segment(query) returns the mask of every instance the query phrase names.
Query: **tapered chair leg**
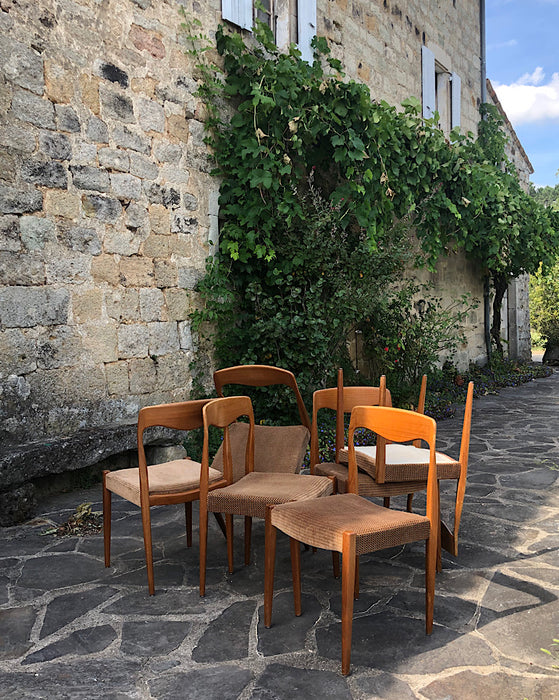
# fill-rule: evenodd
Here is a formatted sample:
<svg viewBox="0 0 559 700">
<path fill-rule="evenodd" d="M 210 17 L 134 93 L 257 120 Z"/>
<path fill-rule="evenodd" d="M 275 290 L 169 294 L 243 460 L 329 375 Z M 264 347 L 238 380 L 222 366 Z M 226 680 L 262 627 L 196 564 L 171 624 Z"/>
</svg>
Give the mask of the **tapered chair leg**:
<svg viewBox="0 0 559 700">
<path fill-rule="evenodd" d="M 406 510 L 411 513 L 412 512 L 412 508 L 414 493 L 412 492 L 407 495 L 407 506 Z"/>
<path fill-rule="evenodd" d="M 228 563 L 229 573 L 232 574 L 234 570 L 233 533 L 233 515 L 229 514 L 226 514 L 226 518 L 227 548 Z"/>
<path fill-rule="evenodd" d="M 104 547 L 105 568 L 110 566 L 111 529 L 111 504 L 112 494 L 106 487 L 106 475 L 110 472 L 106 469 L 103 473 L 103 525 Z"/>
<path fill-rule="evenodd" d="M 266 628 L 271 627 L 272 610 L 274 581 L 275 560 L 276 552 L 276 529 L 271 522 L 271 516 L 272 508 L 268 507 L 266 512 L 265 529 L 265 563 L 264 608 L 264 623 Z"/>
<path fill-rule="evenodd" d="M 441 519 L 440 496 L 440 481 L 438 484 L 438 524 L 437 547 L 436 566 L 436 570 L 439 574 L 442 570 L 442 534 Z"/>
<path fill-rule="evenodd" d="M 437 556 L 437 537 L 431 535 L 426 542 L 425 582 L 426 596 L 425 602 L 426 610 L 426 634 L 430 635 L 432 633 L 434 608 L 435 575 Z"/>
<path fill-rule="evenodd" d="M 201 501 L 200 506 L 199 529 L 199 544 L 200 554 L 199 577 L 200 596 L 205 596 L 206 574 L 207 546 L 208 518 L 208 513 L 207 509 Z"/>
<path fill-rule="evenodd" d="M 354 586 L 354 600 L 358 600 L 360 593 L 359 570 L 359 556 L 355 556 L 355 563 Z"/>
<path fill-rule="evenodd" d="M 339 552 L 335 551 L 332 551 L 333 574 L 337 580 L 340 576 L 340 561 Z"/>
<path fill-rule="evenodd" d="M 383 502 L 384 507 L 386 508 L 390 508 L 390 497 L 384 497 Z"/>
<path fill-rule="evenodd" d="M 187 547 L 192 547 L 192 502 L 187 502 L 184 504 L 185 508 L 186 535 L 187 543 Z"/>
<path fill-rule="evenodd" d="M 142 516 L 142 521 L 146 562 L 148 581 L 149 594 L 153 596 L 155 592 L 154 583 L 153 558 L 150 510 L 149 503 L 141 508 Z"/>
<path fill-rule="evenodd" d="M 245 515 L 244 545 L 245 549 L 244 554 L 244 561 L 245 565 L 249 565 L 251 560 L 251 545 L 252 523 L 252 518 Z"/>
<path fill-rule="evenodd" d="M 226 527 L 224 519 L 222 514 L 220 513 L 215 512 L 214 515 L 216 521 L 224 537 L 226 538 Z"/>
<path fill-rule="evenodd" d="M 293 593 L 294 597 L 294 611 L 296 616 L 300 616 L 302 611 L 301 602 L 301 571 L 300 542 L 290 537 L 291 563 L 292 567 Z"/>
<path fill-rule="evenodd" d="M 355 583 L 356 545 L 356 537 L 354 533 L 347 532 L 343 534 L 342 569 L 342 675 L 348 675 L 350 671 L 353 607 Z"/>
</svg>

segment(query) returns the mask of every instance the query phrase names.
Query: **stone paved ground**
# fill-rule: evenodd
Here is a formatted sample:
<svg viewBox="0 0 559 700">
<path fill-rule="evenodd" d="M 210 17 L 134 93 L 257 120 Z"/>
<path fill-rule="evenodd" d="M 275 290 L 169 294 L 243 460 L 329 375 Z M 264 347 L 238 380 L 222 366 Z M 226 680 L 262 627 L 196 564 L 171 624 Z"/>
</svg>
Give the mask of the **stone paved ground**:
<svg viewBox="0 0 559 700">
<path fill-rule="evenodd" d="M 540 651 L 559 636 L 559 379 L 557 375 L 475 401 L 470 466 L 459 558 L 444 557 L 444 571 L 437 576 L 434 631 L 430 638 L 423 633 L 422 549 L 410 546 L 362 558 L 360 599 L 355 606 L 352 675 L 346 679 L 340 675 L 340 585 L 332 578 L 329 552 L 303 553 L 303 617 L 292 616 L 288 547 L 279 537 L 273 629 L 265 630 L 261 622 L 263 591 L 263 527 L 255 527 L 253 564 L 227 575 L 225 543 L 216 526 L 211 531 L 207 596 L 200 600 L 197 591 L 197 546 L 186 550 L 181 507 L 154 510 L 156 596 L 148 597 L 138 510 L 115 499 L 112 568 L 103 568 L 101 536 L 61 539 L 40 534 L 52 523 L 64 522 L 79 503 L 92 499 L 100 510 L 100 488 L 57 497 L 39 519 L 0 532 L 0 696 L 3 700 L 28 698 L 199 699 L 348 698 L 498 700 L 505 698 L 539 700 L 559 698 L 559 671 L 553 669 L 554 660 Z M 439 447 L 456 453 L 462 421 L 452 420 L 439 424 Z M 236 561 L 241 561 L 240 540 Z"/>
</svg>

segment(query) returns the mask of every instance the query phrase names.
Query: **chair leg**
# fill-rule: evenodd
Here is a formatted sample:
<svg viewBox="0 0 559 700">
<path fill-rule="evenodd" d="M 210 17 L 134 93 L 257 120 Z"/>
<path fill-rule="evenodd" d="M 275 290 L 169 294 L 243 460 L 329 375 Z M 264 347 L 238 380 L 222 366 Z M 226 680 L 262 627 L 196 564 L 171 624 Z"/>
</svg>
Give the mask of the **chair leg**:
<svg viewBox="0 0 559 700">
<path fill-rule="evenodd" d="M 354 600 L 358 600 L 360 595 L 359 574 L 359 558 L 356 554 L 355 560 L 356 558 L 355 564 L 354 587 Z"/>
<path fill-rule="evenodd" d="M 339 552 L 335 551 L 332 551 L 333 573 L 334 576 L 337 580 L 340 576 L 340 563 Z"/>
<path fill-rule="evenodd" d="M 111 503 L 112 493 L 106 487 L 106 476 L 109 472 L 109 470 L 103 470 L 103 524 L 104 546 L 104 551 L 105 567 L 110 567 L 111 525 Z"/>
<path fill-rule="evenodd" d="M 414 494 L 413 492 L 407 495 L 407 512 L 412 512 L 412 506 Z"/>
<path fill-rule="evenodd" d="M 342 553 L 342 667 L 342 675 L 348 675 L 350 670 L 352 629 L 353 611 L 353 603 L 355 584 L 356 544 L 356 537 L 354 533 L 347 532 L 343 534 Z"/>
<path fill-rule="evenodd" d="M 214 516 L 217 523 L 224 537 L 226 538 L 226 527 L 224 519 L 222 514 L 220 513 L 214 512 Z"/>
<path fill-rule="evenodd" d="M 230 574 L 232 574 L 234 570 L 233 537 L 233 514 L 226 514 L 225 520 L 226 522 L 227 547 L 228 565 L 228 569 Z"/>
<path fill-rule="evenodd" d="M 184 504 L 185 508 L 186 534 L 187 544 L 188 548 L 192 547 L 192 502 L 187 502 Z"/>
<path fill-rule="evenodd" d="M 264 622 L 266 629 L 271 626 L 273 596 L 276 547 L 276 528 L 272 525 L 271 520 L 272 507 L 268 507 L 266 512 L 265 529 L 265 567 L 264 618 Z"/>
<path fill-rule="evenodd" d="M 300 546 L 300 542 L 290 537 L 291 564 L 292 568 L 293 591 L 294 599 L 294 611 L 296 616 L 300 616 L 302 611 L 301 604 L 301 567 Z"/>
<path fill-rule="evenodd" d="M 199 525 L 199 546 L 200 554 L 199 577 L 200 578 L 199 582 L 200 596 L 205 596 L 206 574 L 207 546 L 208 520 L 208 511 L 206 505 L 200 500 Z"/>
<path fill-rule="evenodd" d="M 440 482 L 438 482 L 438 520 L 437 551 L 436 566 L 436 570 L 439 574 L 442 570 L 442 554 L 441 550 L 442 544 L 442 534 L 441 519 L 440 496 Z"/>
<path fill-rule="evenodd" d="M 386 508 L 390 508 L 390 497 L 384 497 L 383 502 L 384 507 Z"/>
<path fill-rule="evenodd" d="M 154 583 L 153 558 L 152 544 L 151 527 L 150 508 L 149 502 L 147 506 L 141 508 L 145 552 L 148 582 L 149 594 L 153 596 L 155 592 Z"/>
<path fill-rule="evenodd" d="M 430 635 L 432 633 L 434 604 L 435 578 L 435 574 L 437 557 L 437 536 L 432 534 L 426 541 L 425 583 L 426 595 L 426 634 Z"/>
<path fill-rule="evenodd" d="M 244 545 L 244 560 L 245 566 L 249 566 L 251 559 L 251 545 L 252 523 L 252 518 L 248 516 L 245 516 Z"/>
</svg>

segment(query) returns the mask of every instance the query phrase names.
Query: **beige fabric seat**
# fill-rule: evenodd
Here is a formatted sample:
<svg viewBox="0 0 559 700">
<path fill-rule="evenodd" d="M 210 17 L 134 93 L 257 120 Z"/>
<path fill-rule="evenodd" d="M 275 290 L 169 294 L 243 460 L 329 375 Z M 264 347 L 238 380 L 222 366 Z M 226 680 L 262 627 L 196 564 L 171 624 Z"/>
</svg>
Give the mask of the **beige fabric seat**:
<svg viewBox="0 0 559 700">
<path fill-rule="evenodd" d="M 412 492 L 425 490 L 426 485 L 426 481 L 396 482 L 388 482 L 384 484 L 378 484 L 365 472 L 358 470 L 357 478 L 358 482 L 359 494 L 365 497 L 382 497 L 384 498 L 408 494 L 411 491 Z M 348 492 L 348 483 L 349 475 L 348 466 L 344 464 L 332 463 L 325 462 L 316 464 L 314 468 L 314 473 L 318 475 L 336 477 L 337 492 L 342 494 Z"/>
<path fill-rule="evenodd" d="M 353 408 L 349 430 L 349 472 L 348 493 L 318 499 L 287 503 L 268 507 L 266 516 L 265 539 L 265 582 L 264 623 L 267 628 L 271 626 L 277 529 L 290 536 L 295 615 L 301 615 L 301 586 L 300 543 L 332 550 L 337 557 L 342 553 L 342 674 L 347 675 L 350 669 L 353 606 L 354 597 L 358 597 L 358 557 L 362 554 L 421 540 L 426 541 L 425 578 L 426 600 L 426 634 L 432 633 L 439 516 L 438 507 L 439 497 L 435 449 L 436 425 L 433 419 L 415 412 L 381 406 L 360 406 Z M 387 441 L 423 439 L 429 446 L 429 461 L 426 492 L 426 511 L 424 516 L 411 513 L 392 510 L 373 504 L 358 495 L 358 471 L 353 441 L 355 429 L 363 427 L 377 433 L 377 445 L 381 437 Z"/>
</svg>

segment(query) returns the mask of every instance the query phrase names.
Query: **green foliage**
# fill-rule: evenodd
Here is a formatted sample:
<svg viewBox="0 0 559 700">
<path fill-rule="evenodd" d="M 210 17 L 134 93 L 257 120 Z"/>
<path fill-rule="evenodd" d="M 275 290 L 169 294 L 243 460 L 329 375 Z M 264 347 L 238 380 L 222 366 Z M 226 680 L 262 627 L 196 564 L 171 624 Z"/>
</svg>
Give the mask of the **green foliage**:
<svg viewBox="0 0 559 700">
<path fill-rule="evenodd" d="M 557 263 L 545 273 L 541 271 L 530 278 L 530 315 L 532 327 L 539 333 L 547 347 L 554 347 L 559 345 L 559 263 Z"/>
<path fill-rule="evenodd" d="M 531 182 L 529 194 L 538 202 L 545 207 L 548 207 L 555 211 L 559 211 L 559 184 L 553 187 L 549 186 L 545 186 L 536 188 Z"/>
</svg>

